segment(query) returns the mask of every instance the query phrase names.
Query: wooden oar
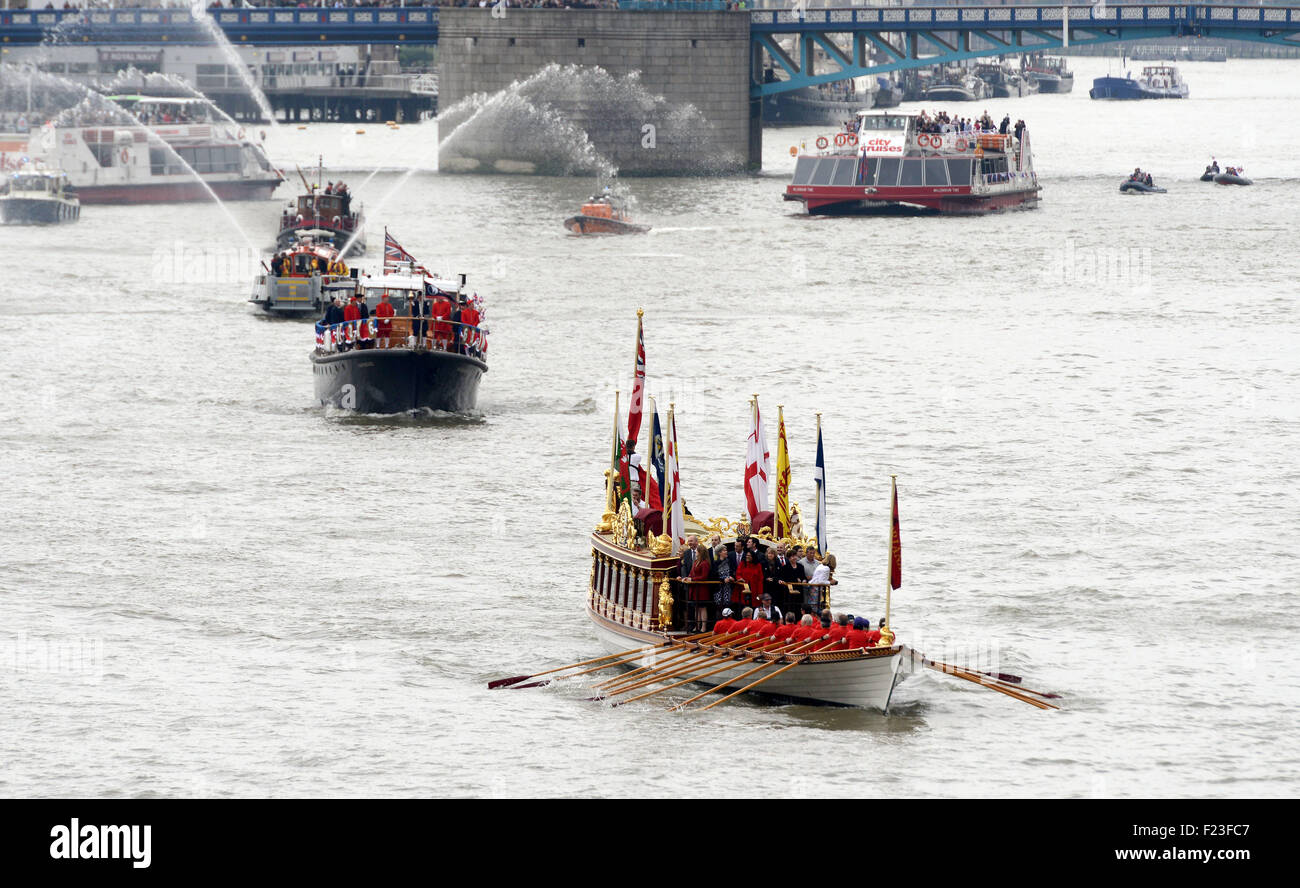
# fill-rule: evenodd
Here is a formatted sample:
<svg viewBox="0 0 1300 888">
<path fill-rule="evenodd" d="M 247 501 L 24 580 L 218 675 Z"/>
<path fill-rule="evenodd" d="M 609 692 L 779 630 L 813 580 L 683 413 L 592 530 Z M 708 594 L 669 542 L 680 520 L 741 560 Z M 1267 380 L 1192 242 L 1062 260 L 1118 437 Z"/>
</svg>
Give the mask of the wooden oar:
<svg viewBox="0 0 1300 888">
<path fill-rule="evenodd" d="M 644 693 L 624 701 L 620 701 L 611 705 L 617 706 L 643 699 L 686 684 L 699 681 L 716 673 L 736 668 L 736 662 L 727 662 L 718 667 L 689 677 L 649 692 Z M 765 651 L 759 652 L 763 655 L 773 655 L 779 657 L 783 652 L 779 650 Z M 729 660 L 738 660 L 755 659 L 751 657 L 742 656 L 729 658 Z"/>
<path fill-rule="evenodd" d="M 808 646 L 817 642 L 815 641 L 807 641 L 782 651 L 778 654 L 773 652 L 776 656 L 770 661 L 765 661 L 758 666 L 736 677 L 737 680 L 744 678 L 753 673 L 776 664 L 784 657 L 794 653 L 802 652 Z M 716 685 L 677 705 L 670 707 L 669 711 L 678 711 L 699 699 L 719 689 Z"/>
<path fill-rule="evenodd" d="M 923 661 L 928 668 L 972 682 L 978 685 L 1007 695 L 1041 709 L 1060 709 L 1057 706 L 1034 699 L 1020 692 L 996 683 L 990 682 L 979 676 L 948 664 L 938 664 L 934 661 Z"/>
<path fill-rule="evenodd" d="M 595 658 L 529 675 L 517 676 L 495 680 L 488 684 L 488 689 L 495 689 L 561 671 L 608 660 L 617 659 L 638 652 L 643 652 L 669 646 L 690 640 L 705 638 L 714 633 L 707 632 L 681 639 L 670 639 L 663 643 L 656 645 L 643 646 L 618 653 Z"/>
<path fill-rule="evenodd" d="M 721 635 L 715 639 L 698 640 L 687 645 L 683 644 L 676 645 L 684 649 L 666 655 L 656 663 L 638 667 L 600 683 L 595 686 L 597 688 L 624 683 L 649 672 L 665 669 L 676 661 L 680 662 L 684 658 L 689 659 L 705 655 L 705 649 L 700 645 L 724 645 L 735 639 L 739 633 Z"/>
<path fill-rule="evenodd" d="M 931 660 L 922 654 L 923 664 L 934 664 L 941 667 L 941 671 L 950 670 L 960 670 L 967 673 L 982 676 L 986 676 L 998 683 L 1005 685 L 1018 685 L 1012 689 L 1021 693 L 1030 694 L 1047 699 L 1062 699 L 1061 695 L 1056 693 L 1042 692 L 1018 686 L 1024 680 L 1020 677 L 1003 673 L 992 673 L 966 668 Z"/>
<path fill-rule="evenodd" d="M 639 680 L 630 684 L 622 685 L 605 693 L 604 697 L 626 692 L 641 687 L 680 676 L 688 672 L 693 672 L 712 663 L 732 659 L 739 655 L 743 656 L 743 652 L 728 650 L 716 652 L 710 652 L 688 663 L 682 664 L 661 672 L 656 672 L 647 676 L 642 676 Z"/>
<path fill-rule="evenodd" d="M 648 678 L 654 681 L 654 676 L 663 675 L 680 668 L 700 661 L 713 659 L 718 656 L 717 652 L 698 649 L 694 649 L 673 654 L 651 666 L 643 666 L 599 683 L 593 688 L 606 694 L 611 689 L 623 687 Z"/>
<path fill-rule="evenodd" d="M 700 711 L 705 711 L 740 694 L 744 693 L 751 690 L 758 685 L 782 673 L 799 665 L 807 660 L 808 654 L 773 672 L 730 694 L 703 707 Z"/>
</svg>

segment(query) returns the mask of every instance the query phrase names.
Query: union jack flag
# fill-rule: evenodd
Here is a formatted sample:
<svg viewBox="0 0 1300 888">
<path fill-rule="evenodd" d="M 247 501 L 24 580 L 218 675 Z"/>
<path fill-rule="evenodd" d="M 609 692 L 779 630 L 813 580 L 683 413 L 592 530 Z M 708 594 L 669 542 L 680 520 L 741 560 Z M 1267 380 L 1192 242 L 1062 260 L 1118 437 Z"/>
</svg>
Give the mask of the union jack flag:
<svg viewBox="0 0 1300 888">
<path fill-rule="evenodd" d="M 385 265 L 395 264 L 405 262 L 416 262 L 415 257 L 410 254 L 385 229 Z"/>
</svg>

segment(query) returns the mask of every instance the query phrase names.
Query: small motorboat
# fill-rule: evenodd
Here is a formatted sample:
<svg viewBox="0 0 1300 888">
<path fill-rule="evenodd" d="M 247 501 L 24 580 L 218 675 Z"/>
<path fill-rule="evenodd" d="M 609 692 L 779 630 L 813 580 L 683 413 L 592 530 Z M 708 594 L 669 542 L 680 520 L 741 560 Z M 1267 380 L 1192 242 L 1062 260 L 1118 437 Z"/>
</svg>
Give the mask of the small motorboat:
<svg viewBox="0 0 1300 888">
<path fill-rule="evenodd" d="M 44 225 L 75 221 L 79 218 L 80 204 L 78 193 L 61 170 L 51 170 L 35 165 L 26 165 L 0 181 L 0 222 L 7 224 L 37 224 Z"/>
<path fill-rule="evenodd" d="M 1225 185 L 1252 185 L 1253 181 L 1243 175 L 1241 169 L 1232 167 L 1228 167 L 1222 172 L 1218 173 L 1213 176 L 1213 180 L 1216 184 Z"/>
<path fill-rule="evenodd" d="M 650 226 L 632 223 L 624 202 L 608 194 L 592 196 L 581 208 L 579 213 L 565 220 L 563 224 L 570 231 L 579 235 L 644 233 L 650 231 Z"/>
<path fill-rule="evenodd" d="M 1145 182 L 1130 179 L 1122 183 L 1119 187 L 1120 193 L 1137 194 L 1160 194 L 1167 193 L 1167 189 L 1146 184 Z"/>
</svg>

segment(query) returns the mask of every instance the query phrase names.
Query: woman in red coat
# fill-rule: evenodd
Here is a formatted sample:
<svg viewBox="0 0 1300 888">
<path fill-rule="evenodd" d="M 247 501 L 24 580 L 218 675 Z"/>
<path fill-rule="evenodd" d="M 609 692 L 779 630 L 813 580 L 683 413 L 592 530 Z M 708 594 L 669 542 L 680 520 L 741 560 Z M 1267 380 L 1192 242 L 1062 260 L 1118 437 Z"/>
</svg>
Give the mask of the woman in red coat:
<svg viewBox="0 0 1300 888">
<path fill-rule="evenodd" d="M 695 622 L 692 628 L 695 631 L 703 631 L 709 618 L 708 606 L 712 599 L 709 584 L 702 582 L 711 579 L 713 567 L 709 550 L 702 546 L 698 550 L 690 572 L 691 583 L 688 587 L 688 599 L 695 612 Z"/>
<path fill-rule="evenodd" d="M 748 588 L 739 590 L 742 606 L 753 606 L 756 597 L 761 596 L 763 591 L 764 573 L 761 565 L 755 561 L 753 551 L 747 550 L 737 568 L 737 579 L 747 584 Z"/>
</svg>

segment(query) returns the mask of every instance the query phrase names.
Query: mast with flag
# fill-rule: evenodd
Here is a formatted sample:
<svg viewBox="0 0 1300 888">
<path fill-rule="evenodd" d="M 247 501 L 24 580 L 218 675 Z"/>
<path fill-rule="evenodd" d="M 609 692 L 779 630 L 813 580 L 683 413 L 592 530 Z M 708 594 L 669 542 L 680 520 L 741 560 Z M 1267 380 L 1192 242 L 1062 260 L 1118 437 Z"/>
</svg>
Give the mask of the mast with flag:
<svg viewBox="0 0 1300 888">
<path fill-rule="evenodd" d="M 667 454 L 667 476 L 670 487 L 668 492 L 671 530 L 671 555 L 678 556 L 685 544 L 684 521 L 684 505 L 680 490 L 677 439 L 675 425 L 675 404 L 671 403 L 667 419 L 668 431 Z M 667 526 L 664 531 L 669 532 Z"/>
<path fill-rule="evenodd" d="M 632 469 L 630 459 L 639 439 L 643 413 L 643 403 L 645 395 L 645 354 L 642 317 L 644 313 L 643 309 L 638 309 L 637 314 L 638 320 L 634 364 L 633 386 L 628 408 L 627 435 L 624 447 L 623 459 L 627 474 L 626 480 L 630 506 L 635 512 L 635 504 L 631 502 L 630 474 Z M 638 470 L 638 484 L 644 480 Z"/>
<path fill-rule="evenodd" d="M 817 442 L 814 478 L 816 485 L 816 509 L 815 532 L 818 550 L 822 554 L 827 553 L 825 469 L 821 428 L 821 413 L 817 413 Z"/>
<path fill-rule="evenodd" d="M 892 629 L 892 623 L 890 612 L 892 591 L 901 588 L 902 574 L 901 538 L 899 519 L 896 475 L 891 475 L 891 514 L 889 540 L 889 556 L 886 575 L 886 611 L 885 624 Z"/>
<path fill-rule="evenodd" d="M 665 486 L 665 451 L 662 431 L 655 401 L 652 397 L 648 397 L 651 416 L 651 425 L 650 444 L 648 457 L 650 465 L 647 474 L 647 504 L 649 508 L 662 511 L 666 508 L 667 501 L 664 496 Z M 667 527 L 667 522 L 663 521 L 663 527 Z"/>
<path fill-rule="evenodd" d="M 747 510 L 752 527 L 757 515 L 767 508 L 769 493 L 770 454 L 767 448 L 765 432 L 762 423 L 757 393 L 751 401 L 752 424 L 747 444 L 746 464 L 744 478 L 744 490 Z"/>
<path fill-rule="evenodd" d="M 778 444 L 775 507 L 775 538 L 780 539 L 789 537 L 791 528 L 789 505 L 790 467 L 786 434 L 783 415 L 783 405 L 778 405 Z"/>
</svg>

